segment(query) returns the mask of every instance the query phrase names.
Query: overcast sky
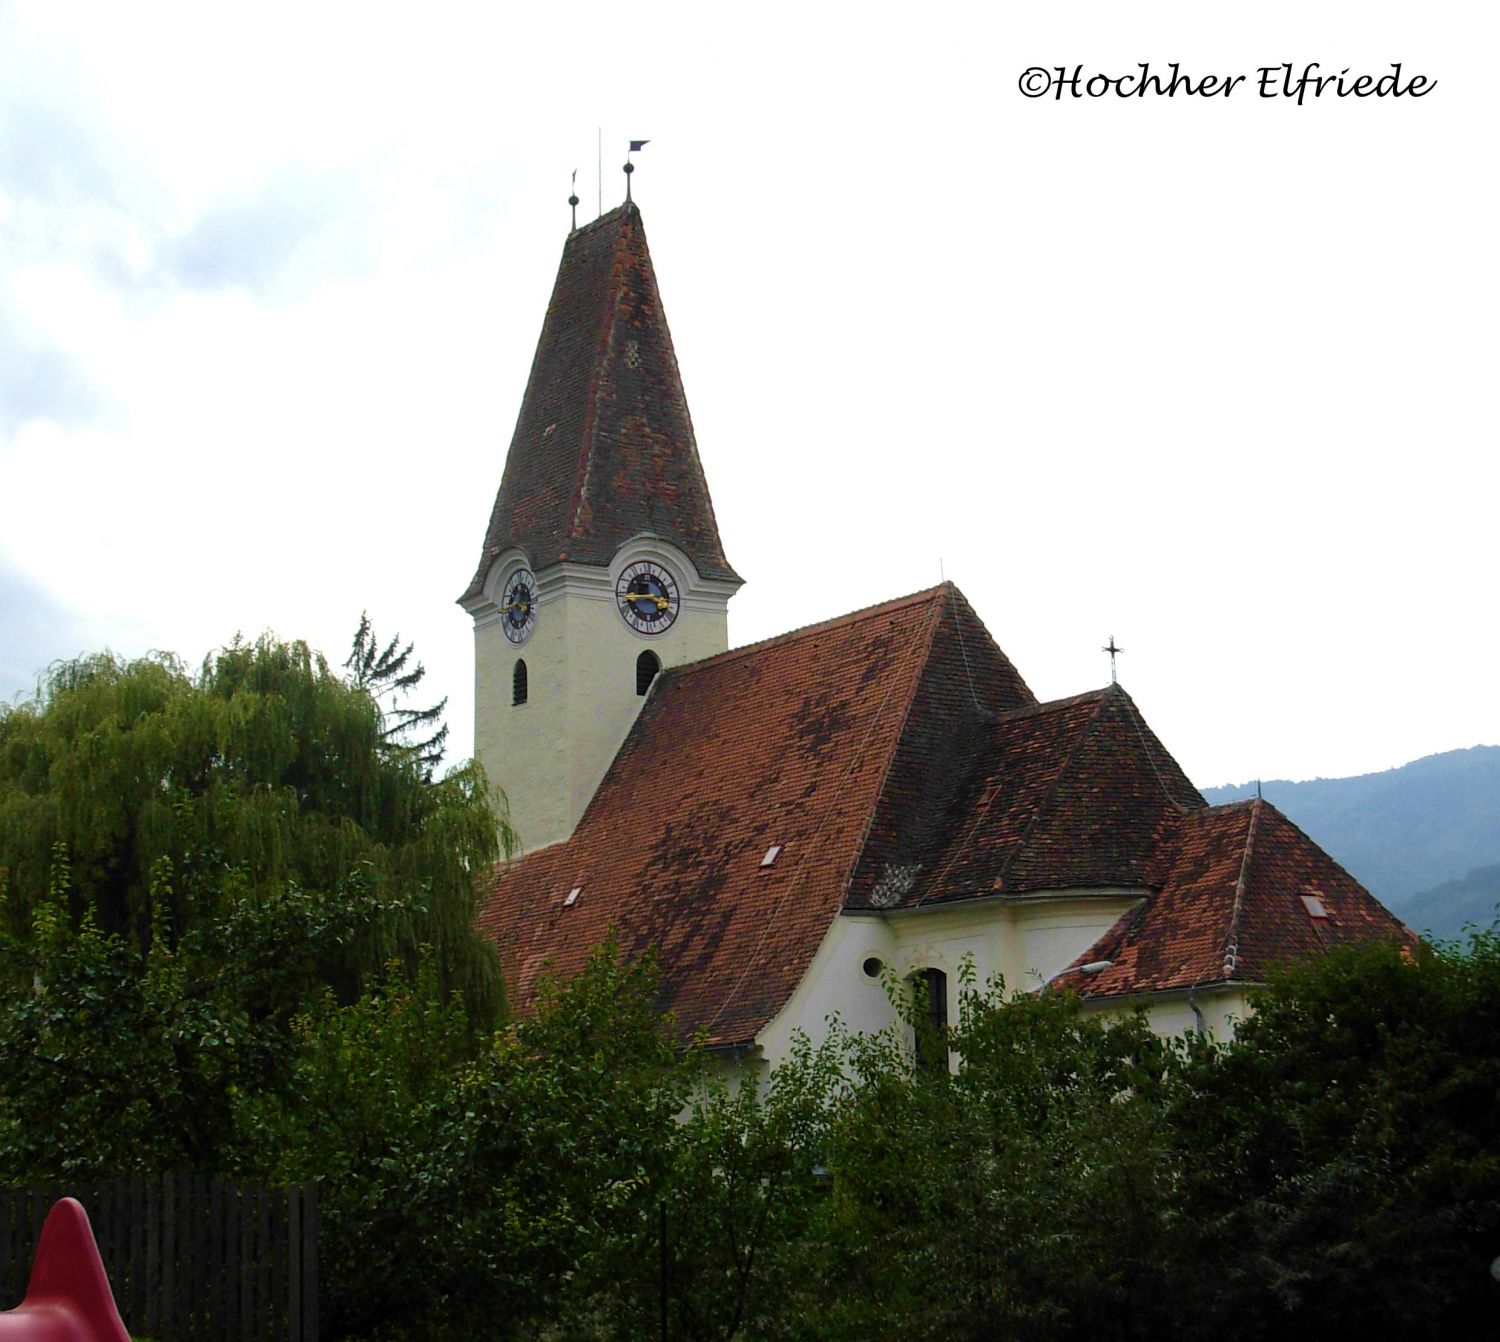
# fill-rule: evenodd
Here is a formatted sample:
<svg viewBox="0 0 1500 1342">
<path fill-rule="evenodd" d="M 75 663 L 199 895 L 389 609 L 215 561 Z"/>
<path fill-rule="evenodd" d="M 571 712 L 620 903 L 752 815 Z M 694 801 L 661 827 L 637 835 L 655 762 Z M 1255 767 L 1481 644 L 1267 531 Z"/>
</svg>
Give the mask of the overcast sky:
<svg viewBox="0 0 1500 1342">
<path fill-rule="evenodd" d="M 953 578 L 1041 698 L 1107 683 L 1106 638 L 1120 642 L 1120 680 L 1197 783 L 1349 775 L 1500 738 L 1500 622 L 1496 613 L 1496 132 L 1500 19 L 1493 3 L 1099 4 L 382 6 L 0 4 L 0 697 L 27 692 L 48 662 L 87 650 L 169 648 L 193 662 L 240 631 L 306 638 L 340 662 L 361 612 L 416 641 L 464 756 L 472 744 L 471 625 L 454 602 L 474 569 L 566 229 L 570 172 L 578 170 L 581 222 L 622 199 L 625 141 L 649 137 L 634 176 L 727 553 L 747 582 L 729 609 L 736 645 Z M 1031 65 L 1119 75 L 1176 61 L 1185 73 L 1249 76 L 1228 98 L 1023 98 L 1017 81 Z M 1425 98 L 1259 98 L 1256 69 L 1283 63 L 1437 79 Z"/>
</svg>

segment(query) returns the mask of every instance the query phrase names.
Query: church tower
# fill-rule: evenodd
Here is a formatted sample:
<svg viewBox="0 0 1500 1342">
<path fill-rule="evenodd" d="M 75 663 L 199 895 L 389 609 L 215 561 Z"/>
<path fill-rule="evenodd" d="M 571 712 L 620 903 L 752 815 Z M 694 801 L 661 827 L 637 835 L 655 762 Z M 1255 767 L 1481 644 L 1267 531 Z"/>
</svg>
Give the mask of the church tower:
<svg viewBox="0 0 1500 1342">
<path fill-rule="evenodd" d="M 638 208 L 629 201 L 568 236 L 476 572 L 459 602 L 473 616 L 475 637 L 475 753 L 491 780 L 504 790 L 523 853 L 569 837 L 632 724 L 656 671 L 727 650 L 727 600 L 742 583 L 724 556 Z"/>
</svg>

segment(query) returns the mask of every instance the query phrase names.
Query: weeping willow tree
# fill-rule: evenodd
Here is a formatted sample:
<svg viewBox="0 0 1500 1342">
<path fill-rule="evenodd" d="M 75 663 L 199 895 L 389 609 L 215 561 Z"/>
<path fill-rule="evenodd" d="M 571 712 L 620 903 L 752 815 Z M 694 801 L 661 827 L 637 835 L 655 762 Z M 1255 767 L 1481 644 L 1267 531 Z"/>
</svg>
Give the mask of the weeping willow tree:
<svg viewBox="0 0 1500 1342">
<path fill-rule="evenodd" d="M 0 708 L 0 884 L 5 932 L 24 941 L 47 898 L 57 852 L 67 854 L 69 915 L 148 950 L 256 902 L 273 909 L 289 890 L 338 896 L 381 914 L 350 919 L 347 934 L 319 941 L 315 976 L 347 1001 L 392 962 L 411 967 L 430 946 L 442 990 L 462 992 L 476 1028 L 498 1020 L 503 996 L 495 955 L 473 928 L 477 878 L 511 843 L 481 772 L 472 763 L 434 781 L 415 751 L 389 749 L 386 715 L 368 689 L 342 681 L 306 644 L 263 638 L 252 644 L 238 641 L 210 657 L 195 676 L 166 654 L 125 662 L 107 653 L 57 665 L 34 701 Z M 174 874 L 165 898 L 159 875 L 163 861 Z"/>
</svg>

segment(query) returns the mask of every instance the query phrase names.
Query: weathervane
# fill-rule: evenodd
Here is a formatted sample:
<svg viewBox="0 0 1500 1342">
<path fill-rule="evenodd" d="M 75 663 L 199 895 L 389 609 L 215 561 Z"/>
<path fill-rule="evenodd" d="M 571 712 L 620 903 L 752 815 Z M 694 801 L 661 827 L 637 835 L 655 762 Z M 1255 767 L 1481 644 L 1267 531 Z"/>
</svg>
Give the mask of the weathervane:
<svg viewBox="0 0 1500 1342">
<path fill-rule="evenodd" d="M 633 153 L 642 150 L 649 140 L 630 140 L 627 155 L 627 161 L 622 169 L 626 175 L 626 202 L 632 202 L 631 187 L 631 175 L 634 171 L 634 166 L 630 158 Z"/>
<path fill-rule="evenodd" d="M 575 168 L 572 173 L 572 184 L 568 201 L 572 211 L 572 222 L 571 227 L 572 231 L 576 231 L 577 227 L 576 212 L 579 200 L 576 194 L 576 183 L 577 169 Z"/>
<path fill-rule="evenodd" d="M 1109 654 L 1110 662 L 1111 684 L 1117 683 L 1116 668 L 1116 656 L 1125 650 L 1115 645 L 1114 635 L 1110 634 L 1108 645 L 1101 649 Z"/>
</svg>

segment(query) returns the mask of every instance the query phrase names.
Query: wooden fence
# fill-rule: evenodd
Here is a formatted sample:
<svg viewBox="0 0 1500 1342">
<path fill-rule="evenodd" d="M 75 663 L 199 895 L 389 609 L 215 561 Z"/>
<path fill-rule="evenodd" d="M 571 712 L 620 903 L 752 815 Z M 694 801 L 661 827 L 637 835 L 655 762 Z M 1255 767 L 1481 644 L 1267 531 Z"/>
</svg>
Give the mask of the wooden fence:
<svg viewBox="0 0 1500 1342">
<path fill-rule="evenodd" d="M 24 1189 L 0 1189 L 0 1309 L 15 1307 L 23 1297 L 42 1223 L 58 1196 L 75 1196 L 87 1211 L 121 1316 L 133 1336 L 171 1342 L 317 1342 L 317 1184 L 287 1189 L 242 1189 L 205 1176 L 171 1174 Z"/>
</svg>

